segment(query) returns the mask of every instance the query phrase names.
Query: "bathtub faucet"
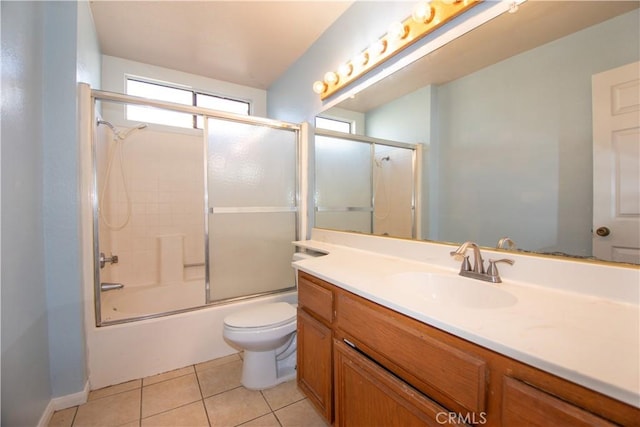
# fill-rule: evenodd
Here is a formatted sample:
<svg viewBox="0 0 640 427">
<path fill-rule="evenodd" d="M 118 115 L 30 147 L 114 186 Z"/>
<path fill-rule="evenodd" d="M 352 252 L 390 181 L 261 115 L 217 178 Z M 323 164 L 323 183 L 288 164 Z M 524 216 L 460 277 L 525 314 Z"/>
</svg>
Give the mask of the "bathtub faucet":
<svg viewBox="0 0 640 427">
<path fill-rule="evenodd" d="M 107 291 L 119 289 L 121 289 L 125 286 L 121 283 L 116 283 L 104 282 L 100 284 L 100 287 L 101 291 Z"/>
</svg>

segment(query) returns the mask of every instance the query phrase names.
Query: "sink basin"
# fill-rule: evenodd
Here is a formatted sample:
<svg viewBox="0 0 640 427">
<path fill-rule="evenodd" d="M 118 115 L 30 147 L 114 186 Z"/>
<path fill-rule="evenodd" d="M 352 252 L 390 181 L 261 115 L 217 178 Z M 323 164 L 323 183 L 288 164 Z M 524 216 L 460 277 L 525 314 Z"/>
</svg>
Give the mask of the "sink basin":
<svg viewBox="0 0 640 427">
<path fill-rule="evenodd" d="M 421 300 L 430 304 L 436 304 L 458 306 L 480 309 L 502 308 L 514 305 L 517 301 L 516 297 L 509 292 L 501 288 L 497 285 L 456 275 L 452 275 L 424 272 L 407 272 L 394 274 L 388 277 L 390 286 L 399 292 L 406 293 L 412 298 Z"/>
</svg>

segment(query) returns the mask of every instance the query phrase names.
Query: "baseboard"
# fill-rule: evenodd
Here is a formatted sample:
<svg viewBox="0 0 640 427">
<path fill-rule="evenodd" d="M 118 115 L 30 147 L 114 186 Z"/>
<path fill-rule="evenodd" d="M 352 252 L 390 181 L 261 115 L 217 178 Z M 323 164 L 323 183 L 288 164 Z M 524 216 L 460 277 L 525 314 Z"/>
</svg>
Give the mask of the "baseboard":
<svg viewBox="0 0 640 427">
<path fill-rule="evenodd" d="M 83 391 L 51 399 L 43 413 L 38 424 L 38 427 L 47 427 L 54 412 L 83 404 L 87 402 L 90 389 L 89 381 L 86 381 Z"/>
</svg>

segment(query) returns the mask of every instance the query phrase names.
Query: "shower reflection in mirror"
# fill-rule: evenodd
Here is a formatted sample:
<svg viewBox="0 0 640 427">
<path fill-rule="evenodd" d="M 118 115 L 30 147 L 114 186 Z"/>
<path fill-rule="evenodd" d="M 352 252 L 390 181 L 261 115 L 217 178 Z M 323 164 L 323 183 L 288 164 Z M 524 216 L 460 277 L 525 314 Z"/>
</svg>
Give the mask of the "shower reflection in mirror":
<svg viewBox="0 0 640 427">
<path fill-rule="evenodd" d="M 420 222 L 420 204 L 417 198 L 419 181 L 419 164 L 421 156 L 421 144 L 411 144 L 325 130 L 315 129 L 315 227 L 351 231 L 406 238 L 414 238 L 418 235 Z"/>
</svg>

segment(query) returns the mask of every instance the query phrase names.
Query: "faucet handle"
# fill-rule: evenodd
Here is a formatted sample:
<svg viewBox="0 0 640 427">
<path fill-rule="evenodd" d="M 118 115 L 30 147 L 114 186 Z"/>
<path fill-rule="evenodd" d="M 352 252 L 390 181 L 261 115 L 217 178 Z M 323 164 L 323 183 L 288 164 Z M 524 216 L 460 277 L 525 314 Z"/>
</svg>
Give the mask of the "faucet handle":
<svg viewBox="0 0 640 427">
<path fill-rule="evenodd" d="M 494 279 L 493 282 L 496 283 L 500 283 L 501 281 L 498 270 L 496 264 L 502 262 L 512 265 L 516 262 L 511 259 L 501 259 L 495 260 L 491 259 L 488 261 L 489 265 L 486 272 L 487 275 Z"/>
<path fill-rule="evenodd" d="M 461 265 L 460 271 L 472 271 L 472 268 L 469 260 L 469 256 L 464 256 L 464 258 Z"/>
</svg>

